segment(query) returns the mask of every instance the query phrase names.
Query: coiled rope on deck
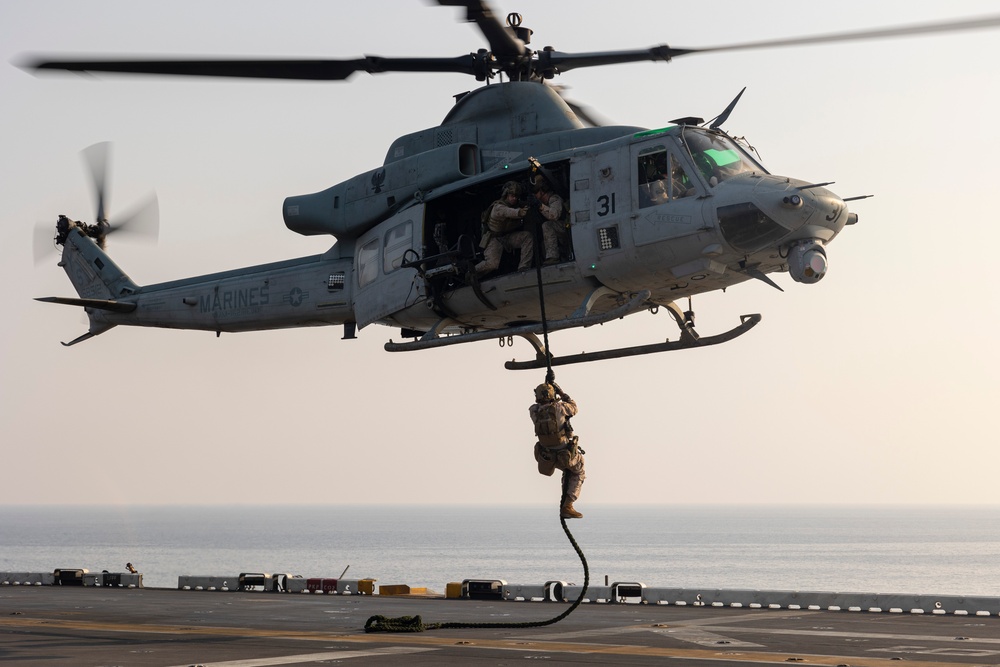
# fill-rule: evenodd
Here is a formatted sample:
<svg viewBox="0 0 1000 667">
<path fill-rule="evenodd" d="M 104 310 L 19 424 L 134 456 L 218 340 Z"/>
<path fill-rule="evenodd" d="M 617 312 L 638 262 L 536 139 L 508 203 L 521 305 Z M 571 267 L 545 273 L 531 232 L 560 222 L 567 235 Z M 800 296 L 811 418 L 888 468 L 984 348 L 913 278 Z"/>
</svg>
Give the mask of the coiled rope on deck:
<svg viewBox="0 0 1000 667">
<path fill-rule="evenodd" d="M 568 539 L 581 560 L 584 573 L 584 584 L 579 596 L 570 607 L 560 614 L 548 620 L 524 622 L 454 622 L 424 623 L 420 615 L 391 618 L 381 615 L 373 615 L 366 622 L 364 628 L 365 632 L 422 632 L 427 630 L 446 629 L 521 628 L 543 627 L 557 623 L 567 617 L 582 603 L 589 586 L 589 566 L 582 550 L 567 526 L 566 518 L 562 516 L 561 509 L 565 502 L 567 486 L 567 477 L 564 471 L 562 479 L 562 492 L 560 500 L 560 522 Z"/>
</svg>

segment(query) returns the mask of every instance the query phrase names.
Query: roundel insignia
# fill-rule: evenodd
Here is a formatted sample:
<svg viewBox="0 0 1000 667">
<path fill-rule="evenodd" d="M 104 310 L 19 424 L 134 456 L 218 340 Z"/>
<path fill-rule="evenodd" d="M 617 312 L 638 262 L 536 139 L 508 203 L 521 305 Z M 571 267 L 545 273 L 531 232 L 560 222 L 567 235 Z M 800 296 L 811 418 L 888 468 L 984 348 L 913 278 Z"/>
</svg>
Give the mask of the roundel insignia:
<svg viewBox="0 0 1000 667">
<path fill-rule="evenodd" d="M 294 307 L 300 306 L 308 297 L 309 293 L 297 287 L 295 287 L 289 291 L 289 293 L 285 296 L 283 300 L 290 305 Z"/>
</svg>

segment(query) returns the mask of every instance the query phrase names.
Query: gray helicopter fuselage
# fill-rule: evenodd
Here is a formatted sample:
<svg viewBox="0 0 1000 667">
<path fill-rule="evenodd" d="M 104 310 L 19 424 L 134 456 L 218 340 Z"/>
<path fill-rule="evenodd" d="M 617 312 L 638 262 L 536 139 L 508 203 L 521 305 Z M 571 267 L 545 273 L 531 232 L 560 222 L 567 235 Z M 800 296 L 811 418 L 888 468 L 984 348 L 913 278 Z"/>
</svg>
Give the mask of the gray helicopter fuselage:
<svg viewBox="0 0 1000 667">
<path fill-rule="evenodd" d="M 609 311 L 626 295 L 646 289 L 652 292 L 652 302 L 665 304 L 682 297 L 728 287 L 760 274 L 788 270 L 787 257 L 781 247 L 810 239 L 825 245 L 840 231 L 849 217 L 842 200 L 823 188 L 772 175 L 746 155 L 740 156 L 738 172 L 720 181 L 694 164 L 684 133 L 705 133 L 701 129 L 676 126 L 652 131 L 629 127 L 592 128 L 589 137 L 604 139 L 594 144 L 563 146 L 567 140 L 578 139 L 589 130 L 557 130 L 543 137 L 507 137 L 491 146 L 491 160 L 477 176 L 443 186 L 422 199 L 427 203 L 401 211 L 358 237 L 356 262 L 358 295 L 355 313 L 361 326 L 375 321 L 421 332 L 442 324 L 446 313 L 445 331 L 509 327 L 539 319 L 535 271 L 486 276 L 480 287 L 491 308 L 468 286 L 448 291 L 445 308 L 431 309 L 431 296 L 415 270 L 397 267 L 407 250 L 426 257 L 427 213 L 430 207 L 487 185 L 495 197 L 505 179 L 527 179 L 528 158 L 536 155 L 541 165 L 563 165 L 573 244 L 573 260 L 542 269 L 548 318 L 555 319 Z M 643 201 L 642 174 L 638 173 L 643 155 L 666 153 L 690 176 L 686 193 L 657 202 Z M 428 142 L 431 130 L 398 140 L 404 147 L 415 138 Z M 410 246 L 383 239 L 413 236 Z M 479 225 L 474 216 L 467 222 L 470 235 Z M 733 153 L 742 150 L 730 141 L 725 149 Z M 524 83 L 531 93 L 545 88 Z M 729 141 L 721 135 L 709 138 L 714 142 Z M 383 258 L 379 267 L 372 258 Z M 783 200 L 798 197 L 794 204 Z"/>
<path fill-rule="evenodd" d="M 506 83 L 484 87 L 462 97 L 440 126 L 401 137 L 390 146 L 384 164 L 321 192 L 287 198 L 282 209 L 286 226 L 300 234 L 332 234 L 338 241 L 326 254 L 169 282 L 90 296 L 137 304 L 133 312 L 88 307 L 93 334 L 119 324 L 228 332 L 336 324 L 362 327 L 377 322 L 418 333 L 500 329 L 540 319 L 536 271 L 500 270 L 471 284 L 457 259 L 422 266 L 416 261 L 439 253 L 432 240 L 440 228 L 444 244 L 454 248 L 464 239 L 478 240 L 481 211 L 497 199 L 504 181 L 527 181 L 534 160 L 557 179 L 556 189 L 568 203 L 571 247 L 558 263 L 541 269 L 548 318 L 555 320 L 610 311 L 630 295 L 648 289 L 651 307 L 698 293 L 722 289 L 760 275 L 789 269 L 788 247 L 812 243 L 812 261 L 847 222 L 849 213 L 841 200 L 824 188 L 772 175 L 723 133 L 680 124 L 653 131 L 629 126 L 585 127 L 555 91 L 536 83 Z M 62 260 L 71 279 L 86 273 L 100 275 L 110 261 L 84 234 L 69 235 Z M 683 175 L 672 189 L 664 168 Z M 705 159 L 730 161 L 720 166 Z"/>
<path fill-rule="evenodd" d="M 828 271 L 827 245 L 858 216 L 824 185 L 772 175 L 738 142 L 721 130 L 740 100 L 741 92 L 707 128 L 700 119 L 684 118 L 665 128 L 585 127 L 586 110 L 564 101 L 548 81 L 573 69 L 675 59 L 694 55 L 969 31 L 1000 27 L 1000 15 L 703 47 L 667 46 L 579 52 L 530 48 L 532 32 L 513 11 L 504 24 L 488 0 L 441 0 L 438 4 L 465 8 L 464 20 L 476 24 L 489 46 L 451 57 L 382 57 L 286 59 L 230 58 L 27 58 L 22 67 L 36 71 L 88 72 L 339 82 L 359 73 L 455 73 L 469 75 L 486 86 L 461 95 L 440 125 L 400 137 L 390 147 L 382 165 L 316 193 L 286 198 L 282 212 L 286 227 L 303 235 L 331 235 L 337 242 L 323 255 L 155 285 L 137 286 L 95 244 L 126 222 L 111 224 L 104 213 L 104 168 L 91 161 L 99 212 L 93 225 L 57 223 L 56 244 L 64 246 L 62 263 L 81 298 L 46 297 L 43 301 L 86 307 L 92 330 L 74 343 L 121 324 L 232 331 L 344 323 L 346 338 L 371 323 L 399 326 L 416 344 L 386 344 L 391 352 L 516 335 L 529 339 L 539 359 L 549 357 L 531 337 L 548 327 L 537 319 L 557 320 L 558 329 L 586 326 L 664 305 L 681 327 L 685 346 L 698 344 L 691 316 L 677 307 L 675 300 L 753 280 L 781 289 L 768 275 L 786 271 L 796 283 L 817 283 Z M 547 245 L 544 266 L 534 277 L 525 270 L 531 237 L 499 227 L 482 234 L 483 218 L 508 181 L 528 183 L 537 188 L 541 177 L 568 206 L 568 214 L 554 221 L 527 196 L 518 203 L 525 231 Z M 754 325 L 744 323 L 714 340 L 723 342 Z"/>
</svg>

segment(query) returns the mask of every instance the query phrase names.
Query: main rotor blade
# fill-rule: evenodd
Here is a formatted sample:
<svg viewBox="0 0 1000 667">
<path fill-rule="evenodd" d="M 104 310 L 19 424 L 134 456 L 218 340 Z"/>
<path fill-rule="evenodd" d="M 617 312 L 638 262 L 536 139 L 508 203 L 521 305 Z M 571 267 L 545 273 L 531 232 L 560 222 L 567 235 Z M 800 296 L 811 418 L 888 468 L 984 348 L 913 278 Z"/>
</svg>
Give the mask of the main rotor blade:
<svg viewBox="0 0 1000 667">
<path fill-rule="evenodd" d="M 675 55 L 685 55 L 689 53 L 699 53 L 806 45 L 912 36 L 926 34 L 955 32 L 1000 27 L 1000 15 L 989 15 L 980 17 L 951 21 L 937 22 L 885 28 L 865 30 L 797 38 L 778 39 L 693 49 L 682 49 Z"/>
<path fill-rule="evenodd" d="M 552 50 L 538 51 L 537 71 L 541 74 L 549 73 L 558 74 L 577 68 L 648 61 L 668 61 L 678 55 L 689 53 L 691 49 L 677 49 L 664 45 L 643 49 L 576 53 L 568 53 Z"/>
<path fill-rule="evenodd" d="M 1000 15 L 991 15 L 960 20 L 930 23 L 868 30 L 741 43 L 711 47 L 681 48 L 662 45 L 645 49 L 600 52 L 568 53 L 553 51 L 539 51 L 538 69 L 543 72 L 560 73 L 576 68 L 645 61 L 670 60 L 675 57 L 692 54 L 808 45 L 912 36 L 937 33 L 947 33 L 1000 27 Z"/>
<path fill-rule="evenodd" d="M 500 21 L 493 12 L 491 7 L 483 0 L 438 0 L 438 5 L 466 7 L 466 21 L 476 23 L 488 41 L 491 51 L 497 58 L 502 59 L 513 56 L 522 56 L 526 54 L 527 48 L 524 42 L 512 34 Z"/>
<path fill-rule="evenodd" d="M 127 60 L 117 58 L 56 60 L 40 56 L 27 56 L 20 66 L 29 70 L 59 70 L 75 72 L 101 72 L 184 76 L 336 81 L 345 80 L 356 72 L 450 72 L 470 74 L 482 80 L 498 67 L 497 62 L 509 63 L 528 55 L 525 43 L 514 36 L 500 23 L 484 0 L 438 0 L 441 5 L 466 7 L 468 19 L 476 22 L 489 41 L 495 61 L 485 52 L 450 58 L 390 58 L 371 55 L 349 60 L 237 59 L 149 59 Z M 544 50 L 535 53 L 534 73 L 545 77 L 577 68 L 645 61 L 668 61 L 675 57 L 689 54 L 799 46 L 955 32 L 1000 27 L 1000 14 L 967 19 L 822 35 L 750 42 L 710 47 L 680 48 L 662 45 L 644 49 L 574 53 Z"/>
<path fill-rule="evenodd" d="M 106 215 L 108 200 L 106 186 L 110 152 L 111 142 L 101 142 L 88 147 L 81 152 L 91 178 L 96 206 L 96 217 L 95 222 L 99 223 L 107 219 Z"/>
<path fill-rule="evenodd" d="M 556 92 L 580 120 L 593 127 L 599 127 L 609 125 L 609 121 L 591 108 L 568 97 L 567 94 L 569 87 L 561 84 L 554 84 L 548 83 L 548 87 Z"/>
<path fill-rule="evenodd" d="M 267 60 L 235 59 L 157 59 L 125 60 L 116 58 L 55 60 L 42 56 L 29 57 L 23 61 L 22 68 L 32 70 L 57 70 L 75 72 L 97 72 L 208 77 L 254 78 L 295 80 L 336 81 L 345 80 L 358 70 L 373 73 L 397 71 L 402 72 L 451 72 L 475 74 L 476 57 L 471 54 L 454 58 L 390 58 L 371 56 L 348 60 L 302 60 L 280 59 Z"/>
</svg>

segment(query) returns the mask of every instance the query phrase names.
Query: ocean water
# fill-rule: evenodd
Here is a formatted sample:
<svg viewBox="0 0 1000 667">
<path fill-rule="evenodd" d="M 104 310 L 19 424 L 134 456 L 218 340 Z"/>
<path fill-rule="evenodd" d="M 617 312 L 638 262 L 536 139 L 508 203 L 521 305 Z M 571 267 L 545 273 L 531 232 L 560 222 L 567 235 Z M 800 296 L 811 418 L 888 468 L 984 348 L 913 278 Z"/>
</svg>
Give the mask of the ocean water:
<svg viewBox="0 0 1000 667">
<path fill-rule="evenodd" d="M 502 579 L 509 583 L 539 584 L 552 580 L 583 584 L 583 566 L 561 528 L 555 507 L 527 506 L 475 507 L 425 506 L 99 506 L 88 507 L 0 506 L 0 571 L 51 571 L 60 567 L 123 572 L 126 561 L 137 565 L 147 587 L 176 587 L 178 575 L 236 575 L 242 572 L 290 573 L 308 577 L 337 577 L 348 567 L 346 578 L 376 577 L 379 584 L 407 584 L 443 592 L 448 582 L 471 578 Z M 586 518 L 568 523 L 588 562 L 593 584 L 639 581 L 647 586 L 1000 596 L 1000 507 L 822 506 L 585 506 Z"/>
</svg>

